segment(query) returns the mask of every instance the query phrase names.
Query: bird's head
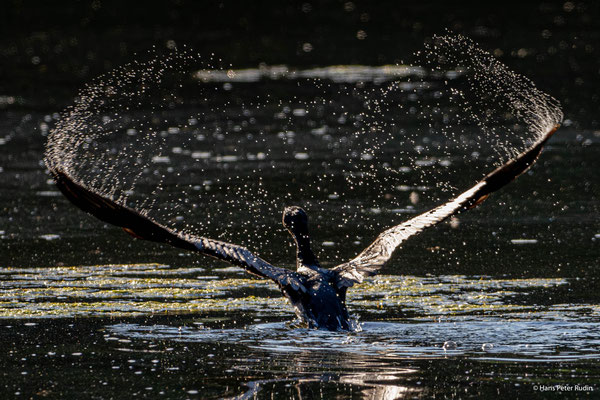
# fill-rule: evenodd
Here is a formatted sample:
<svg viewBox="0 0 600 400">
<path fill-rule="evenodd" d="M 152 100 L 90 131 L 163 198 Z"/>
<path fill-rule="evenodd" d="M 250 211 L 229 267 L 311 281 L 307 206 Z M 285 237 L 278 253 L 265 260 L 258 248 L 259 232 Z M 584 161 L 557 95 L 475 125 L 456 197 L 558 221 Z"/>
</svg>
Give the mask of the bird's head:
<svg viewBox="0 0 600 400">
<path fill-rule="evenodd" d="M 295 237 L 302 238 L 308 238 L 308 217 L 306 213 L 301 207 L 293 206 L 284 208 L 282 222 L 285 228 L 289 230 Z"/>
</svg>

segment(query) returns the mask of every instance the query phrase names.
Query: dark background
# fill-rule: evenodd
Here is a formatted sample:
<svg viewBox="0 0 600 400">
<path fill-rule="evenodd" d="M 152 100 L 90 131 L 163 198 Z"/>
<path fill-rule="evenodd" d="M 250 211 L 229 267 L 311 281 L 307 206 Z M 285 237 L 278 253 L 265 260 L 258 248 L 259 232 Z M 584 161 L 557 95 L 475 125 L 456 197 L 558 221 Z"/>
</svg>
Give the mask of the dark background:
<svg viewBox="0 0 600 400">
<path fill-rule="evenodd" d="M 578 128 L 598 128 L 600 36 L 600 1 L 503 1 L 499 2 L 395 1 L 345 1 L 333 0 L 305 2 L 275 1 L 189 1 L 183 0 L 128 2 L 112 0 L 77 1 L 36 1 L 8 0 L 3 2 L 0 18 L 0 106 L 5 109 L 33 109 L 55 111 L 69 103 L 83 83 L 117 66 L 141 57 L 154 47 L 160 50 L 170 46 L 189 46 L 202 54 L 215 53 L 236 68 L 278 64 L 301 67 L 346 64 L 377 65 L 410 62 L 412 56 L 434 33 L 443 33 L 446 29 L 469 36 L 511 68 L 530 77 L 544 90 L 561 100 L 567 118 Z"/>
</svg>

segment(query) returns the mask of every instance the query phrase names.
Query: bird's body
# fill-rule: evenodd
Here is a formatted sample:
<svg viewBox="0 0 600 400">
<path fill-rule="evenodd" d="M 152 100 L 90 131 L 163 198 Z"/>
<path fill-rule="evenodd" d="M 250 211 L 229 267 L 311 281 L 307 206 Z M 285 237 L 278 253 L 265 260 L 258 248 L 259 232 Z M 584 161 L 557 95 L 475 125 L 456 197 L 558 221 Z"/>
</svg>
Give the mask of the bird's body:
<svg viewBox="0 0 600 400">
<path fill-rule="evenodd" d="M 297 267 L 295 271 L 271 265 L 241 246 L 175 231 L 154 221 L 147 216 L 91 189 L 73 179 L 66 169 L 55 163 L 48 163 L 49 169 L 62 193 L 78 207 L 105 222 L 121 227 L 134 237 L 167 244 L 187 250 L 199 252 L 228 262 L 241 267 L 251 274 L 274 281 L 292 304 L 301 320 L 309 327 L 330 330 L 351 330 L 353 325 L 346 306 L 346 293 L 348 288 L 368 277 L 376 274 L 400 244 L 409 237 L 458 213 L 477 206 L 492 193 L 505 185 L 527 170 L 536 160 L 546 142 L 559 126 L 553 126 L 525 151 L 493 171 L 472 187 L 454 199 L 427 212 L 386 230 L 377 237 L 374 242 L 353 259 L 330 269 L 322 268 L 311 248 L 308 230 L 308 216 L 300 207 L 287 207 L 283 214 L 283 224 L 290 232 L 297 246 Z"/>
<path fill-rule="evenodd" d="M 294 307 L 297 315 L 309 328 L 323 328 L 329 330 L 349 330 L 351 326 L 350 319 L 345 302 L 345 289 L 337 288 L 337 273 L 332 270 L 322 268 L 319 263 L 311 248 L 308 230 L 308 217 L 305 211 L 299 207 L 285 207 L 282 220 L 283 224 L 293 237 L 297 247 L 297 262 L 296 271 L 299 275 L 299 279 L 306 291 L 289 292 L 283 291 L 284 295 L 288 298 Z"/>
<path fill-rule="evenodd" d="M 307 292 L 284 293 L 294 307 L 297 315 L 302 322 L 309 328 L 317 328 L 335 331 L 338 330 L 349 330 L 353 327 L 346 307 L 344 294 L 337 289 L 334 281 L 320 274 L 314 274 L 310 276 L 303 276 L 301 280 Z"/>
</svg>

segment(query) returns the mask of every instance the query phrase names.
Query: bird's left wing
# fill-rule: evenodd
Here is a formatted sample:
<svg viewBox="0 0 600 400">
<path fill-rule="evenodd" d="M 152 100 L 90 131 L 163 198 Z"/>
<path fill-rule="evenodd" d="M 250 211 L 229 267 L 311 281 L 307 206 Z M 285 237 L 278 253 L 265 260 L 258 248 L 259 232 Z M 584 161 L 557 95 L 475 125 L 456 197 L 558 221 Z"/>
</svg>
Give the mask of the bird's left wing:
<svg viewBox="0 0 600 400">
<path fill-rule="evenodd" d="M 486 199 L 490 193 L 494 192 L 513 180 L 528 169 L 537 159 L 545 143 L 559 127 L 558 125 L 551 129 L 526 150 L 486 176 L 474 186 L 454 199 L 429 211 L 396 226 L 390 228 L 381 233 L 369 246 L 353 259 L 332 269 L 336 274 L 337 285 L 340 289 L 350 287 L 356 283 L 360 283 L 366 277 L 375 275 L 401 243 L 411 236 L 419 233 L 426 228 L 437 224 L 453 215 L 476 206 Z"/>
<path fill-rule="evenodd" d="M 51 167 L 50 171 L 59 189 L 71 202 L 84 211 L 107 223 L 118 226 L 134 237 L 151 241 L 165 243 L 186 250 L 199 252 L 241 267 L 251 274 L 266 278 L 272 279 L 282 288 L 290 288 L 296 291 L 305 291 L 297 273 L 286 269 L 274 266 L 255 255 L 244 247 L 203 237 L 175 231 L 154 221 L 149 217 L 127 206 L 120 204 L 105 196 L 77 182 L 62 170 Z"/>
</svg>

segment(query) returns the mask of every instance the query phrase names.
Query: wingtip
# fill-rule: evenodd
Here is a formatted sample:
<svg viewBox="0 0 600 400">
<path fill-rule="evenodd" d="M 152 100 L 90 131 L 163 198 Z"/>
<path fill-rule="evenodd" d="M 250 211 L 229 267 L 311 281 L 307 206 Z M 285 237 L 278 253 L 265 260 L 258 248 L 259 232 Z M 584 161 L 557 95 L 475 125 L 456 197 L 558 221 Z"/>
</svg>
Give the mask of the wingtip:
<svg viewBox="0 0 600 400">
<path fill-rule="evenodd" d="M 48 169 L 51 175 L 55 181 L 56 182 L 63 180 L 73 181 L 73 177 L 72 179 L 62 168 L 58 167 L 49 167 Z"/>
<path fill-rule="evenodd" d="M 48 170 L 52 176 L 55 180 L 62 174 L 62 172 L 59 168 L 50 166 L 52 167 L 48 167 Z"/>
<path fill-rule="evenodd" d="M 545 142 L 556 133 L 561 126 L 561 124 L 557 124 L 552 128 L 542 137 L 541 142 L 543 143 Z"/>
</svg>

